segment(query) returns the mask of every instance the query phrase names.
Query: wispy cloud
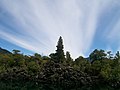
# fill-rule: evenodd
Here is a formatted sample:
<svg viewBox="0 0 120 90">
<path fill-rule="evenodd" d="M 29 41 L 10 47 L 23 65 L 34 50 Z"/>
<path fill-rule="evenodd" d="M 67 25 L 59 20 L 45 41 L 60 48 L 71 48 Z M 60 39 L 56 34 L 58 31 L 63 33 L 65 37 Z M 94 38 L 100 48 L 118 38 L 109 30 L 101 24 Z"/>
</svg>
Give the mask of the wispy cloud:
<svg viewBox="0 0 120 90">
<path fill-rule="evenodd" d="M 115 46 L 116 47 L 115 50 L 120 50 L 120 34 L 119 36 L 120 32 L 120 3 L 117 1 L 113 3 L 111 7 L 111 12 L 109 8 L 108 10 L 110 13 L 108 14 L 112 13 L 110 16 L 109 24 L 107 26 L 105 33 L 104 33 L 107 39 L 109 44 L 111 44 L 108 46 L 113 47 Z"/>
<path fill-rule="evenodd" d="M 118 40 L 120 44 L 120 17 L 118 21 L 119 22 L 116 22 L 115 26 L 113 28 L 110 32 L 108 37 L 113 40 Z"/>
<path fill-rule="evenodd" d="M 27 49 L 35 52 L 42 53 L 49 53 L 54 51 L 56 43 L 57 40 L 60 35 L 63 37 L 65 45 L 65 50 L 67 50 L 71 52 L 74 58 L 75 57 L 81 55 L 85 55 L 85 54 L 90 48 L 96 31 L 99 14 L 111 4 L 113 0 L 108 0 L 104 1 L 98 0 L 90 0 L 92 1 L 86 0 L 35 0 L 18 0 L 2 0 L 0 6 L 1 10 L 0 15 L 0 20 L 2 20 L 1 24 L 2 30 L 0 27 L 0 33 L 2 38 L 10 42 Z M 10 27 L 8 29 L 6 25 Z M 3 23 L 4 21 L 4 25 L 2 25 Z M 16 33 L 16 34 L 13 33 L 17 32 Z"/>
<path fill-rule="evenodd" d="M 19 37 L 8 34 L 10 33 L 0 32 L 0 38 L 7 40 L 7 41 L 17 45 L 21 47 L 23 47 L 29 50 L 38 52 L 39 50 L 35 47 L 32 45 L 29 44 L 31 43 L 24 40 L 25 39 L 20 39 Z"/>
<path fill-rule="evenodd" d="M 117 23 L 116 21 L 116 23 L 112 30 L 110 31 L 108 36 L 109 42 L 111 42 L 115 44 L 115 42 L 116 42 L 118 46 L 116 47 L 118 51 L 119 49 L 120 51 L 120 18 Z"/>
</svg>

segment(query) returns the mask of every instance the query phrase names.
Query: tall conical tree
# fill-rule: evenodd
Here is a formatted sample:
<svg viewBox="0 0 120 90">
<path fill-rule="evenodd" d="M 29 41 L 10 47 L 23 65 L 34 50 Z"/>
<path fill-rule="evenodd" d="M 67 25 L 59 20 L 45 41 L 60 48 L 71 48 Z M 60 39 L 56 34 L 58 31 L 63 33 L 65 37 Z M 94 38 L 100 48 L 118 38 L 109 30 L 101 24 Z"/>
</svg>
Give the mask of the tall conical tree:
<svg viewBox="0 0 120 90">
<path fill-rule="evenodd" d="M 64 48 L 63 44 L 63 40 L 61 36 L 60 37 L 58 41 L 58 43 L 56 47 L 57 47 L 56 54 L 56 58 L 58 62 L 62 63 L 65 59 L 64 51 L 63 48 Z"/>
</svg>

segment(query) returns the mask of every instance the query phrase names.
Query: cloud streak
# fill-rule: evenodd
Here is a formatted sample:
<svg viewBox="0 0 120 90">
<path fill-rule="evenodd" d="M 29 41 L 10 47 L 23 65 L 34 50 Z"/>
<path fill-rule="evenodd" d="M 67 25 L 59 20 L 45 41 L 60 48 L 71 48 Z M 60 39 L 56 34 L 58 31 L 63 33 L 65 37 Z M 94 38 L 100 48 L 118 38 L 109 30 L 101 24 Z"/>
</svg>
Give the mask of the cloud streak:
<svg viewBox="0 0 120 90">
<path fill-rule="evenodd" d="M 0 26 L 0 30 L 1 38 L 2 38 L 14 44 L 29 50 L 40 53 L 48 54 L 54 51 L 55 49 L 56 42 L 59 36 L 63 36 L 65 46 L 65 50 L 67 50 L 71 52 L 74 58 L 80 55 L 85 55 L 87 51 L 88 52 L 91 47 L 91 45 L 93 42 L 94 36 L 96 32 L 97 25 L 100 13 L 104 11 L 104 9 L 108 8 L 111 4 L 113 0 L 109 0 L 104 1 L 98 0 L 90 0 L 92 1 L 86 0 L 50 0 L 52 1 L 46 0 L 18 0 L 2 0 L 0 6 L 0 19 L 1 21 Z"/>
</svg>

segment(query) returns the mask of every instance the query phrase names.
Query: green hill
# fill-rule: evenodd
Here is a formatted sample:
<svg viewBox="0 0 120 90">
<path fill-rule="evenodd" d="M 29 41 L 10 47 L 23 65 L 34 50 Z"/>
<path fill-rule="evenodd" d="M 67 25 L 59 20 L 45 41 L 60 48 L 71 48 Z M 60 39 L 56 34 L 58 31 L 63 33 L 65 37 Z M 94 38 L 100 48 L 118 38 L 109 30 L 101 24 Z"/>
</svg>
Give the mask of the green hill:
<svg viewBox="0 0 120 90">
<path fill-rule="evenodd" d="M 0 54 L 11 54 L 11 52 L 7 50 L 0 47 Z"/>
</svg>

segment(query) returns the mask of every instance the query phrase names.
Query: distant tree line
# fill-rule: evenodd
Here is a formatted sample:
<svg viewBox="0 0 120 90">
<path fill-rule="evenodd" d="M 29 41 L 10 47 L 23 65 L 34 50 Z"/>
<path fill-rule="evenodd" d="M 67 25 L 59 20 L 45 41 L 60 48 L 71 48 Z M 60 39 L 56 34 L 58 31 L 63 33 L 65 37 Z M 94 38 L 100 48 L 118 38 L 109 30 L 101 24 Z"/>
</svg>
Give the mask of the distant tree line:
<svg viewBox="0 0 120 90">
<path fill-rule="evenodd" d="M 88 58 L 84 58 L 83 56 L 80 56 L 74 60 L 71 57 L 70 52 L 67 51 L 65 55 L 64 50 L 63 40 L 61 36 L 58 41 L 56 53 L 52 53 L 48 56 L 41 56 L 40 54 L 36 53 L 35 54 L 31 56 L 22 54 L 21 53 L 19 50 L 13 50 L 13 52 L 12 53 L 4 49 L 0 48 L 0 79 L 1 81 L 18 82 L 34 82 L 37 84 L 41 84 L 39 83 L 58 85 L 64 87 L 81 87 L 86 85 L 90 86 L 93 85 L 104 84 L 108 85 L 112 87 L 116 87 L 116 88 L 120 86 L 120 54 L 118 50 L 114 56 L 111 52 L 112 51 L 104 52 L 106 51 L 99 49 L 101 50 L 96 49 L 90 54 Z"/>
</svg>

